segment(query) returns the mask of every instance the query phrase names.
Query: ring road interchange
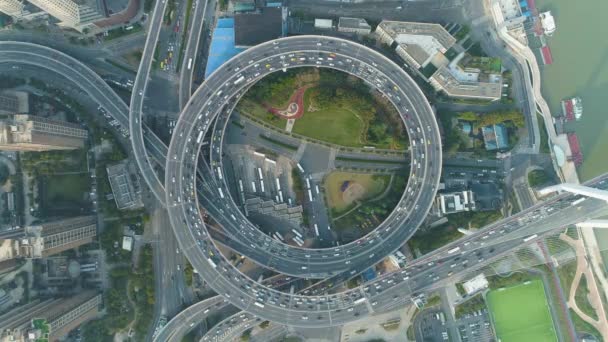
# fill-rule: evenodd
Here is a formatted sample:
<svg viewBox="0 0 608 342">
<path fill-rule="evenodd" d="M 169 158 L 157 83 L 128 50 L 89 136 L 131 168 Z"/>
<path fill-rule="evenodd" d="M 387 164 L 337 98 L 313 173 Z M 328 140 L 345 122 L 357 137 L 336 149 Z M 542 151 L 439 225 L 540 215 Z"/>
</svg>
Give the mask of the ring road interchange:
<svg viewBox="0 0 608 342">
<path fill-rule="evenodd" d="M 441 287 L 446 280 L 453 278 L 458 279 L 504 257 L 513 251 L 522 247 L 522 239 L 538 233 L 538 238 L 528 241 L 529 244 L 535 243 L 545 233 L 554 231 L 558 227 L 564 227 L 601 213 L 605 213 L 606 204 L 602 200 L 590 199 L 576 207 L 571 204 L 578 197 L 570 195 L 559 195 L 513 216 L 488 226 L 474 236 L 465 237 L 407 265 L 404 269 L 386 274 L 375 280 L 361 286 L 368 297 L 375 313 L 387 312 L 409 303 L 413 295 Z M 234 331 L 247 329 L 249 324 L 256 322 L 256 316 L 242 312 L 231 316 L 209 330 L 203 341 L 225 341 L 224 336 L 236 336 Z M 156 341 L 179 341 L 192 328 L 194 320 L 189 320 L 180 312 L 168 325 L 156 339 Z M 586 183 L 586 185 L 606 189 L 608 185 L 608 175 L 603 175 Z M 405 286 L 405 278 L 412 278 L 411 286 Z M 460 249 L 459 253 L 449 252 L 456 248 Z M 181 323 L 187 320 L 189 324 Z M 162 336 L 168 339 L 158 339 Z M 230 335 L 223 335 L 230 331 Z M 487 238 L 492 235 L 492 240 Z M 192 312 L 192 308 L 187 312 Z"/>
<path fill-rule="evenodd" d="M 86 75 L 87 71 L 91 74 L 88 78 L 90 83 L 90 78 L 99 78 L 94 80 L 94 85 L 99 88 L 109 88 L 101 78 L 97 77 L 92 71 L 79 63 L 79 62 L 75 60 L 71 60 L 70 56 L 66 56 L 67 62 L 61 66 L 65 67 L 69 65 L 73 70 L 72 72 L 65 72 L 65 74 L 76 75 L 74 76 L 82 75 Z M 121 101 L 117 101 L 110 98 L 108 94 L 114 93 L 110 91 L 101 91 L 101 96 L 97 96 L 97 98 L 102 97 L 103 99 L 100 103 L 105 103 L 104 107 L 110 112 L 113 113 L 120 112 L 118 113 L 123 113 L 129 108 Z M 163 149 L 158 147 L 163 145 L 154 134 L 141 134 L 145 138 L 149 140 L 151 139 L 153 143 L 147 144 L 150 146 L 155 147 L 156 153 L 156 159 L 160 159 L 160 155 L 163 155 Z M 325 257 L 324 255 L 314 254 L 320 262 L 326 262 L 331 259 L 336 258 L 336 254 L 339 252 L 335 250 L 326 250 Z M 29 44 L 28 48 L 35 48 L 43 50 L 37 56 L 49 56 L 60 57 L 55 53 L 51 53 L 52 49 L 36 46 Z M 203 207 L 212 206 L 213 204 L 213 199 L 218 196 L 217 193 L 214 195 L 205 192 L 201 198 L 208 199 L 207 203 L 204 203 Z M 301 254 L 301 260 L 306 263 L 313 262 L 315 261 L 314 258 L 308 258 L 305 256 L 310 254 Z M 348 250 L 344 253 L 344 257 L 340 258 L 337 262 L 341 262 L 343 267 L 348 264 L 345 264 L 351 260 L 345 260 L 345 257 L 349 251 Z M 302 266 L 297 265 L 300 261 L 291 262 L 291 264 L 287 267 L 294 269 L 301 269 Z M 253 259 L 259 262 L 264 265 L 265 264 L 272 263 L 272 261 L 266 263 L 261 257 L 268 256 L 268 254 L 262 256 L 257 258 L 253 257 Z M 296 274 L 298 275 L 309 276 L 309 277 L 313 275 L 312 272 L 305 272 L 301 271 Z M 373 264 L 376 259 L 378 260 L 383 256 L 379 254 L 376 257 L 368 261 L 368 264 Z M 265 234 L 262 238 L 263 242 L 258 245 L 263 246 L 268 240 L 275 241 L 267 238 Z M 45 65 L 51 60 L 46 60 L 39 63 L 40 66 Z M 260 247 L 256 250 L 252 251 L 248 254 L 254 254 L 262 249 Z M 33 59 L 34 54 L 33 54 L 24 60 L 29 60 Z M 285 271 L 289 274 L 294 272 L 289 272 L 289 270 L 277 269 L 279 271 Z M 365 245 L 361 245 L 357 248 L 361 250 L 364 249 Z M 230 242 L 235 240 L 232 239 L 226 243 L 230 246 Z M 17 50 L 23 50 L 23 47 L 20 46 Z M 285 247 L 288 245 L 283 245 L 277 244 L 281 247 Z M 128 124 L 132 124 L 135 121 L 131 120 Z M 81 82 L 82 85 L 87 84 L 87 82 Z M 409 230 L 410 233 L 414 231 L 413 228 Z M 399 247 L 397 243 L 395 243 L 395 248 Z M 314 271 L 314 266 L 311 266 L 311 270 Z M 361 271 L 365 268 L 363 267 L 359 267 Z M 229 225 L 225 224 L 224 227 L 230 227 Z M 216 221 L 222 221 L 221 217 Z M 369 257 L 369 254 L 368 254 L 363 257 Z M 18 60 L 21 58 L 17 57 L 15 58 Z M 387 228 L 387 232 L 388 231 L 391 227 Z M 22 43 L 14 43 L 20 45 Z M 120 120 L 122 124 L 124 120 Z M 300 251 L 298 248 L 294 250 Z M 292 267 L 295 263 L 296 267 Z M 42 57 L 43 60 L 47 58 Z M 438 169 L 440 167 L 436 164 Z M 143 174 L 150 174 L 147 172 Z M 241 230 L 236 229 L 237 232 Z M 78 78 L 74 79 L 79 81 Z M 433 196 L 429 196 L 430 199 Z M 354 243 L 353 245 L 357 247 Z M 120 117 L 116 118 L 120 119 Z M 372 238 L 370 241 L 374 239 Z M 63 72 L 65 71 L 61 70 Z"/>
<path fill-rule="evenodd" d="M 198 155 L 203 139 L 214 120 L 233 96 L 242 96 L 242 91 L 268 74 L 291 68 L 307 66 L 332 68 L 360 77 L 386 96 L 395 106 L 402 118 L 409 133 L 413 158 L 407 188 L 395 210 L 375 231 L 363 238 L 343 246 L 321 249 L 308 249 L 291 246 L 275 240 L 257 229 L 242 213 L 232 199 L 222 171 L 221 146 L 223 133 L 230 111 L 223 111 L 222 125 L 217 125 L 211 140 L 210 164 L 215 184 L 219 185 L 213 201 L 224 213 L 218 221 L 222 227 L 238 240 L 248 242 L 250 246 L 238 252 L 265 266 L 282 273 L 309 278 L 323 278 L 348 271 L 359 265 L 371 266 L 402 245 L 415 231 L 431 208 L 441 172 L 441 151 L 439 130 L 429 103 L 412 79 L 398 66 L 373 50 L 345 40 L 315 36 L 300 36 L 276 40 L 248 49 L 227 62 L 210 76 L 197 91 L 183 111 L 174 130 L 172 145 L 176 149 L 170 151 L 165 174 L 166 182 L 167 206 L 195 205 L 195 175 Z M 201 226 L 199 212 L 191 207 L 187 213 L 183 213 L 176 230 L 178 234 L 185 219 L 199 233 Z M 210 199 L 203 198 L 202 208 Z"/>
<path fill-rule="evenodd" d="M 370 296 L 361 288 L 326 296 L 300 296 L 288 294 L 266 288 L 244 276 L 223 258 L 209 236 L 199 213 L 199 200 L 195 193 L 196 183 L 195 173 L 202 140 L 214 119 L 233 95 L 240 96 L 239 91 L 266 74 L 295 66 L 288 62 L 307 64 L 314 60 L 314 65 L 339 69 L 337 62 L 352 64 L 366 63 L 367 72 L 358 75 L 375 77 L 380 90 L 393 89 L 395 94 L 384 93 L 393 101 L 403 94 L 404 87 L 396 86 L 403 78 L 385 79 L 386 75 L 399 75 L 404 72 L 391 62 L 383 61 L 381 67 L 374 58 L 376 53 L 358 45 L 337 39 L 312 36 L 303 36 L 282 39 L 257 46 L 231 59 L 207 79 L 190 100 L 177 123 L 169 150 L 165 175 L 165 183 L 169 216 L 175 232 L 185 254 L 204 279 L 209 280 L 210 286 L 236 306 L 263 318 L 289 325 L 300 326 L 321 326 L 340 325 L 360 318 L 373 311 Z M 373 254 L 348 254 L 343 251 L 351 247 L 357 252 L 365 248 L 357 247 L 362 244 L 382 246 L 384 253 L 393 251 L 388 247 L 379 243 L 397 229 L 378 229 L 373 233 L 357 242 L 329 251 L 337 251 L 334 259 L 346 263 L 350 260 L 365 264 L 381 256 Z M 432 162 L 441 152 L 433 150 L 433 144 L 420 139 L 419 150 L 413 150 L 413 155 L 424 159 L 425 166 L 417 189 L 416 200 L 423 194 L 434 193 L 436 184 L 427 179 L 427 168 L 432 169 Z M 215 202 L 219 205 L 226 206 L 225 216 L 244 230 L 249 221 L 236 215 L 243 215 L 220 187 Z M 413 124 L 406 121 L 406 127 L 411 128 L 416 123 L 416 131 L 425 139 L 425 129 L 431 132 L 437 127 L 434 118 L 430 118 L 435 127 L 421 125 L 422 115 Z M 415 277 L 408 281 L 404 279 L 405 285 L 410 288 L 429 281 Z M 322 253 L 327 250 L 313 251 L 290 247 L 291 253 Z M 219 166 L 219 173 L 215 175 L 216 183 L 221 183 L 221 164 L 211 164 L 213 172 Z M 250 258 L 252 250 L 261 250 L 253 245 L 250 250 L 239 251 Z M 393 215 L 399 216 L 399 210 L 409 210 L 401 202 Z M 358 65 L 352 66 L 347 71 L 357 74 Z M 301 268 L 306 271 L 313 264 L 309 261 Z M 321 270 L 324 263 L 331 263 L 327 258 L 317 265 Z M 513 225 L 502 233 L 509 233 L 519 225 Z M 438 182 L 438 172 L 428 177 Z M 335 267 L 331 268 L 324 275 L 335 273 Z M 212 153 L 221 153 L 220 147 L 216 146 Z M 337 264 L 340 270 L 352 268 Z M 304 254 L 301 260 L 312 259 Z M 416 135 L 410 134 L 410 139 L 418 139 Z M 416 87 L 425 104 L 429 105 Z M 275 242 L 268 237 L 268 245 Z M 296 254 L 285 254 L 289 259 Z M 407 190 L 403 200 L 408 201 Z M 420 153 L 428 154 L 425 160 Z M 440 168 L 435 159 L 435 168 Z M 387 81 L 389 86 L 381 88 Z M 409 108 L 396 106 L 400 110 Z M 415 163 L 413 169 L 419 169 Z"/>
<path fill-rule="evenodd" d="M 569 194 L 561 194 L 551 200 L 524 211 L 488 227 L 482 231 L 450 245 L 449 247 L 459 246 L 464 251 L 477 249 L 483 241 L 482 233 L 494 230 L 499 234 L 507 236 L 509 232 L 519 231 L 523 234 L 527 232 L 544 231 L 580 221 L 591 216 L 598 201 L 591 199 L 583 204 L 583 211 L 573 210 L 567 206 L 576 197 Z M 0 50 L 0 62 L 27 63 L 58 72 L 72 80 L 79 83 L 84 90 L 106 107 L 108 111 L 115 116 L 125 112 L 120 109 L 111 107 L 112 103 L 121 102 L 115 101 L 106 102 L 111 95 L 115 95 L 103 80 L 97 79 L 95 74 L 75 60 L 62 63 L 57 61 L 61 55 L 54 55 L 53 50 L 48 48 L 36 47 L 26 43 L 14 43 L 13 49 Z M 429 281 L 425 279 L 417 280 L 419 274 L 424 275 L 434 269 L 421 261 L 445 259 L 447 264 L 450 258 L 447 247 L 430 254 L 412 264 L 412 270 L 417 274 L 410 274 L 411 281 L 401 281 L 400 275 L 396 273 L 388 275 L 371 283 L 370 288 L 374 288 L 389 276 L 395 279 L 393 285 L 387 286 L 387 290 L 380 293 L 368 293 L 364 290 L 367 301 L 389 299 L 388 303 L 395 300 L 380 294 L 391 292 L 404 296 L 412 292 L 408 289 L 424 288 L 424 283 L 428 285 Z M 358 306 L 354 312 L 355 306 L 351 305 L 344 311 L 349 312 L 354 316 L 361 318 L 357 313 L 367 313 L 369 308 Z M 302 296 L 294 298 L 294 305 L 301 301 L 316 302 L 320 297 L 306 297 Z M 588 185 L 605 187 L 605 177 L 588 182 Z M 538 218 L 538 214 L 543 211 L 547 212 L 555 209 L 553 213 Z M 440 276 L 444 277 L 448 274 L 440 268 L 435 270 Z M 325 296 L 326 300 L 339 300 L 337 295 Z M 31 50 L 38 50 L 24 53 L 24 45 Z M 345 323 L 359 318 L 342 319 Z M 286 321 L 280 318 L 272 320 L 280 322 Z M 335 315 L 336 321 L 340 320 L 341 315 Z M 302 323 L 293 325 L 306 325 L 302 317 Z M 150 138 L 151 134 L 146 134 L 146 139 Z M 259 315 L 268 319 L 269 315 Z M 319 325 L 318 321 L 310 325 Z M 487 241 L 491 244 L 494 239 Z M 331 306 L 331 301 L 326 306 Z M 349 295 L 354 298 L 358 296 Z"/>
</svg>

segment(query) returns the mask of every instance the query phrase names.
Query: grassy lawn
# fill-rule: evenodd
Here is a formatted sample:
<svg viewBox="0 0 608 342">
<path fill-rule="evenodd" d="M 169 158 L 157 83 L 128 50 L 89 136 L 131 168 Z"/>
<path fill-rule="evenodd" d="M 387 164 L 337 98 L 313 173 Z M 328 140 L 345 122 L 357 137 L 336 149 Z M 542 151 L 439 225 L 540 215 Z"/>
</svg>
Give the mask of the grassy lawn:
<svg viewBox="0 0 608 342">
<path fill-rule="evenodd" d="M 333 224 L 332 228 L 339 233 L 343 241 L 351 241 L 369 232 L 374 229 L 391 213 L 403 194 L 407 182 L 407 178 L 399 174 L 395 174 L 387 194 L 379 200 L 368 200 L 361 203 L 361 205 L 347 215 L 343 216 L 338 219 L 336 217 L 344 213 L 338 212 L 334 209 L 331 209 L 332 219 Z M 389 181 L 388 176 L 382 176 L 386 178 L 386 185 Z"/>
<path fill-rule="evenodd" d="M 381 176 L 370 174 L 357 173 L 339 172 L 332 172 L 325 178 L 324 187 L 327 195 L 329 207 L 336 212 L 342 212 L 351 206 L 352 202 L 346 202 L 343 198 L 341 188 L 344 182 L 347 181 L 361 185 L 363 189 L 363 192 L 358 200 L 363 200 L 377 196 L 384 191 L 390 179 L 390 176 Z"/>
<path fill-rule="evenodd" d="M 515 342 L 532 341 L 536 342 L 551 341 L 557 341 L 557 338 L 543 285 L 541 280 L 535 280 L 530 282 L 504 289 L 493 290 L 487 295 L 488 302 L 497 336 L 503 342 Z"/>
<path fill-rule="evenodd" d="M 473 57 L 469 63 L 467 63 L 467 67 L 478 68 L 484 71 L 496 73 L 500 73 L 501 69 L 501 61 L 499 58 L 489 57 Z"/>
<path fill-rule="evenodd" d="M 242 99 L 239 103 L 237 109 L 242 113 L 253 117 L 263 121 L 268 124 L 278 128 L 284 130 L 286 126 L 286 120 L 280 118 L 268 112 L 262 105 L 250 100 L 246 99 Z"/>
<path fill-rule="evenodd" d="M 296 120 L 292 132 L 312 138 L 344 146 L 361 147 L 365 145 L 361 141 L 361 136 L 365 128 L 364 124 L 355 111 L 348 108 L 341 108 L 337 106 L 333 106 L 314 112 L 305 112 L 301 118 Z"/>
<path fill-rule="evenodd" d="M 548 135 L 543 117 L 543 116 L 537 113 L 539 126 L 540 136 L 540 151 L 543 153 L 550 153 L 550 149 Z"/>
<path fill-rule="evenodd" d="M 598 318 L 597 314 L 595 310 L 587 298 L 589 291 L 587 285 L 587 281 L 586 276 L 583 275 L 581 278 L 575 294 L 575 299 L 576 303 L 582 312 L 586 314 L 592 318 L 592 319 L 597 320 Z"/>
<path fill-rule="evenodd" d="M 46 177 L 46 199 L 53 201 L 74 201 L 74 202 L 82 200 L 84 193 L 89 191 L 91 186 L 89 174 L 84 174 L 72 175 L 57 175 Z"/>
<path fill-rule="evenodd" d="M 407 242 L 411 249 L 415 251 L 419 251 L 420 253 L 425 254 L 462 237 L 464 235 L 458 231 L 457 228 L 449 224 L 443 224 L 427 231 L 419 231 L 411 238 Z"/>
<path fill-rule="evenodd" d="M 572 284 L 573 279 L 576 272 L 576 261 L 574 260 L 567 263 L 561 265 L 557 268 L 557 272 L 560 280 L 560 282 L 565 294 L 568 295 L 570 292 L 570 288 Z"/>
<path fill-rule="evenodd" d="M 576 332 L 580 334 L 590 334 L 594 336 L 599 341 L 601 338 L 601 334 L 595 328 L 595 327 L 583 320 L 574 310 L 570 309 L 569 308 L 570 315 L 574 324 Z"/>
<path fill-rule="evenodd" d="M 42 198 L 42 207 L 50 216 L 59 212 L 66 213 L 71 212 L 78 213 L 84 202 L 85 194 L 91 190 L 91 179 L 87 172 L 82 174 L 54 175 L 46 176 L 42 176 L 40 186 Z"/>
<path fill-rule="evenodd" d="M 344 146 L 355 147 L 372 146 L 376 148 L 403 149 L 407 147 L 407 135 L 396 110 L 390 103 L 373 92 L 360 80 L 353 79 L 340 72 L 308 68 L 270 75 L 256 83 L 238 105 L 237 110 L 246 115 L 283 130 L 286 126 L 286 120 L 270 113 L 266 107 L 285 108 L 296 90 L 302 87 L 309 87 L 303 95 L 303 115 L 295 121 L 292 132 L 313 139 Z"/>
</svg>

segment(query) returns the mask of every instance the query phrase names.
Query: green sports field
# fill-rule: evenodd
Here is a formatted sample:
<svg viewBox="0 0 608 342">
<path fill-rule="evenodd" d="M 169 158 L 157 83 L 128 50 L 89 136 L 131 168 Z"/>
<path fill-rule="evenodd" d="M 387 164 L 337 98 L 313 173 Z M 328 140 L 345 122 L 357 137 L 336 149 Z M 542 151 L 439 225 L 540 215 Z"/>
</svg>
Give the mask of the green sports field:
<svg viewBox="0 0 608 342">
<path fill-rule="evenodd" d="M 543 285 L 541 280 L 535 280 L 530 282 L 505 289 L 493 290 L 488 294 L 487 299 L 493 322 L 498 339 L 502 342 L 556 342 L 557 338 Z"/>
</svg>

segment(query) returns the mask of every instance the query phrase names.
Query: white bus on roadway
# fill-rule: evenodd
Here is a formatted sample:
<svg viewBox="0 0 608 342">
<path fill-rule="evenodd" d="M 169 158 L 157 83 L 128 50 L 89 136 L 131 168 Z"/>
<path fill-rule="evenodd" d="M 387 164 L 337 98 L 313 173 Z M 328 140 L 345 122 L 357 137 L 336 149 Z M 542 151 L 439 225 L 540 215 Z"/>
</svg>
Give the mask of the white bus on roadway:
<svg viewBox="0 0 608 342">
<path fill-rule="evenodd" d="M 189 58 L 188 63 L 187 69 L 190 70 L 192 66 L 192 63 L 193 59 L 191 58 Z"/>
<path fill-rule="evenodd" d="M 458 252 L 460 249 L 460 247 L 456 247 L 454 248 L 453 248 L 449 250 L 448 249 L 448 254 L 452 254 Z"/>
</svg>

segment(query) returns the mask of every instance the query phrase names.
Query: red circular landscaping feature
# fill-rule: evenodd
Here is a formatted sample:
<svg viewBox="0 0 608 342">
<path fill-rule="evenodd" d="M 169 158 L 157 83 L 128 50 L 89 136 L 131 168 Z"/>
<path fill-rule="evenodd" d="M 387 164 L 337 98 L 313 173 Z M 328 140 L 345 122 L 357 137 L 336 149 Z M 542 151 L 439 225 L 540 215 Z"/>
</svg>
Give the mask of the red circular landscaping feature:
<svg viewBox="0 0 608 342">
<path fill-rule="evenodd" d="M 287 119 L 295 119 L 299 118 L 303 115 L 304 111 L 303 102 L 305 91 L 311 86 L 303 86 L 305 87 L 298 88 L 291 97 L 287 106 L 285 109 L 275 108 L 277 107 L 266 106 L 267 110 L 272 113 L 282 118 Z"/>
</svg>

